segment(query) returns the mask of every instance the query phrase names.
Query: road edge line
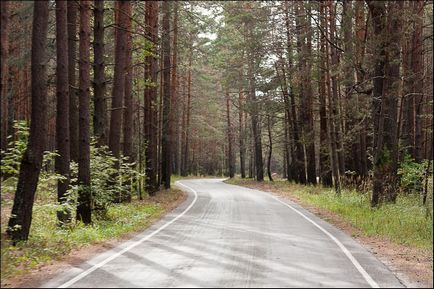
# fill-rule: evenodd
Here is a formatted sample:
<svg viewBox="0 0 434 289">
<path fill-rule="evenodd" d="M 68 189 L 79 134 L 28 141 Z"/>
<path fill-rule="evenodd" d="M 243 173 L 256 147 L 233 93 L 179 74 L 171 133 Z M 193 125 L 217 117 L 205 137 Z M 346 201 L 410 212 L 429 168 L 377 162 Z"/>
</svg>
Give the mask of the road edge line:
<svg viewBox="0 0 434 289">
<path fill-rule="evenodd" d="M 331 239 L 332 239 L 341 250 L 351 262 L 372 288 L 381 288 L 378 284 L 366 271 L 351 253 L 338 239 L 329 232 L 314 221 L 308 217 L 298 210 L 287 203 L 282 201 L 278 198 L 274 196 L 269 196 L 284 205 L 288 207 L 304 218 L 315 226 L 319 229 Z"/>
<path fill-rule="evenodd" d="M 100 262 L 88 269 L 82 272 L 78 275 L 70 280 L 64 283 L 56 288 L 67 288 L 88 275 L 97 269 L 101 267 L 133 248 L 154 236 L 183 216 L 187 212 L 191 209 L 192 206 L 196 203 L 198 196 L 196 191 L 192 188 L 177 181 L 178 184 L 191 190 L 194 194 L 194 199 L 190 204 L 184 211 L 168 222 L 150 234 L 137 241 L 129 246 L 114 254 Z"/>
</svg>

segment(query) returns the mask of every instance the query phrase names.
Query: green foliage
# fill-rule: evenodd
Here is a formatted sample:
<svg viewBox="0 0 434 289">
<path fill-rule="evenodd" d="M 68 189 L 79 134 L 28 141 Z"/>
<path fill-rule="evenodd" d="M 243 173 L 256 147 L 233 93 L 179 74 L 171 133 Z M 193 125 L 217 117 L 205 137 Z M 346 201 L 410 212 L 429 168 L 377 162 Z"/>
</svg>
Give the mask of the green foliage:
<svg viewBox="0 0 434 289">
<path fill-rule="evenodd" d="M 104 217 L 107 213 L 107 209 L 113 202 L 115 196 L 119 196 L 121 200 L 127 195 L 131 194 L 132 187 L 132 183 L 140 174 L 134 170 L 135 163 L 128 162 L 126 157 L 119 158 L 119 170 L 116 170 L 115 165 L 118 159 L 112 155 L 107 146 L 96 147 L 96 141 L 92 141 L 90 149 L 90 166 L 91 182 L 92 208 L 100 217 Z M 69 200 L 65 206 L 74 208 L 77 204 L 77 198 L 80 187 L 77 185 L 78 167 L 77 163 L 71 162 L 71 185 L 68 192 Z"/>
<path fill-rule="evenodd" d="M 127 233 L 143 229 L 150 225 L 152 221 L 159 217 L 164 211 L 163 207 L 155 203 L 134 201 L 131 203 L 125 203 L 110 207 L 107 211 L 106 218 L 97 220 L 90 226 L 83 225 L 82 223 L 73 223 L 68 227 L 59 227 L 56 218 L 57 207 L 47 204 L 36 204 L 34 208 L 33 221 L 30 234 L 30 239 L 26 242 L 21 242 L 14 246 L 9 245 L 8 242 L 2 242 L 1 258 L 2 266 L 2 279 L 16 275 L 25 273 L 32 269 L 36 268 L 40 265 L 65 256 L 72 250 L 88 245 L 119 237 Z M 170 194 L 170 198 L 174 198 L 178 196 L 173 190 Z"/>
<path fill-rule="evenodd" d="M 422 192 L 423 188 L 425 170 L 427 165 L 426 161 L 419 163 L 414 160 L 409 154 L 406 154 L 403 161 L 401 162 L 398 170 L 398 174 L 400 177 L 400 185 L 403 191 L 410 193 L 418 193 Z"/>
<path fill-rule="evenodd" d="M 27 139 L 29 135 L 29 129 L 25 121 L 15 121 L 13 126 L 15 131 L 16 131 L 14 140 L 12 135 L 8 136 L 9 143 L 6 151 L 1 151 L 2 158 L 1 159 L 0 167 L 2 175 L 13 176 L 17 176 L 19 172 L 20 163 L 25 151 L 27 147 Z"/>
</svg>

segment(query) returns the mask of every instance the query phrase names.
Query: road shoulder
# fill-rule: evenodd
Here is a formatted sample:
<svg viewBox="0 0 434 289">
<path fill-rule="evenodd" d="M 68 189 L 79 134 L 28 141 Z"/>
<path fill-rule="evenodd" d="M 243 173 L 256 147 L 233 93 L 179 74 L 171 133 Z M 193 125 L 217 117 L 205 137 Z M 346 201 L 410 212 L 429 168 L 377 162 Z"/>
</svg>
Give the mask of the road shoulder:
<svg viewBox="0 0 434 289">
<path fill-rule="evenodd" d="M 266 192 L 283 199 L 296 203 L 309 212 L 333 225 L 350 236 L 371 253 L 391 270 L 406 287 L 433 288 L 433 273 L 432 266 L 433 262 L 432 253 L 427 250 L 396 244 L 390 241 L 385 238 L 368 236 L 338 215 L 325 209 L 314 206 L 296 197 L 289 192 L 283 192 L 265 183 L 249 182 L 238 183 L 230 180 L 228 183 Z"/>
</svg>

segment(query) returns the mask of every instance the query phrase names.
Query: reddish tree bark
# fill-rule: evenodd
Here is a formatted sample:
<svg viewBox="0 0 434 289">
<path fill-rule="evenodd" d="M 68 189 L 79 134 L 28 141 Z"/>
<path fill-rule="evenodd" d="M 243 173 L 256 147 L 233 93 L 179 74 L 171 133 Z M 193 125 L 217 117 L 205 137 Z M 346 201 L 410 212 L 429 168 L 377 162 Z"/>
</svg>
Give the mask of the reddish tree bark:
<svg viewBox="0 0 434 289">
<path fill-rule="evenodd" d="M 0 1 L 1 9 L 1 69 L 1 81 L 0 85 L 1 103 L 1 128 L 0 126 L 1 134 L 1 144 L 0 149 L 5 150 L 7 146 L 8 116 L 8 99 L 7 90 L 8 70 L 9 48 L 9 8 L 10 4 L 9 1 Z"/>
<path fill-rule="evenodd" d="M 67 21 L 67 1 L 61 0 L 56 0 L 56 33 L 57 61 L 56 74 L 57 78 L 56 89 L 56 98 L 57 102 L 56 117 L 56 147 L 58 154 L 55 161 L 56 172 L 66 178 L 58 181 L 57 190 L 57 199 L 60 204 L 66 202 L 66 193 L 69 187 L 70 173 L 70 151 L 69 128 L 69 93 L 68 70 L 68 44 Z M 57 212 L 57 216 L 60 223 L 70 222 L 71 216 L 71 212 L 65 209 Z"/>
<path fill-rule="evenodd" d="M 106 93 L 105 65 L 104 56 L 105 51 L 104 46 L 104 0 L 94 0 L 94 39 L 93 43 L 94 53 L 94 61 L 93 65 L 94 73 L 94 79 L 93 83 L 94 93 L 94 109 L 93 122 L 94 134 L 97 140 L 98 145 L 107 145 L 107 106 L 105 93 Z"/>
<path fill-rule="evenodd" d="M 162 11 L 163 15 L 162 24 L 162 51 L 163 65 L 162 69 L 163 83 L 163 103 L 162 126 L 162 144 L 161 142 L 162 151 L 161 168 L 162 182 L 166 189 L 170 188 L 171 170 L 171 160 L 172 156 L 171 151 L 171 145 L 172 141 L 171 134 L 171 125 L 170 121 L 171 115 L 171 92 L 170 81 L 171 59 L 170 28 L 170 19 L 171 11 L 170 2 L 166 1 L 162 3 Z"/>
<path fill-rule="evenodd" d="M 91 205 L 90 170 L 90 90 L 90 5 L 90 0 L 80 0 L 80 31 L 79 54 L 79 145 L 78 168 L 78 183 L 80 187 L 79 191 L 77 211 L 77 220 L 79 220 L 86 224 L 91 224 Z"/>
<path fill-rule="evenodd" d="M 157 126 L 158 122 L 157 113 L 157 90 L 156 86 L 157 80 L 157 51 L 156 51 L 158 35 L 158 2 L 154 1 L 146 1 L 145 15 L 146 27 L 148 27 L 147 35 L 152 42 L 152 55 L 146 57 L 145 62 L 145 71 L 144 75 L 145 81 L 150 81 L 154 84 L 151 86 L 147 86 L 144 91 L 144 128 L 145 156 L 146 165 L 145 172 L 146 174 L 145 187 L 149 194 L 154 195 L 157 188 Z"/>
<path fill-rule="evenodd" d="M 68 67 L 69 89 L 69 104 L 70 110 L 69 119 L 70 141 L 70 152 L 71 160 L 78 162 L 78 146 L 79 148 L 78 139 L 78 122 L 79 124 L 78 115 L 78 99 L 76 73 L 77 51 L 77 25 L 78 5 L 77 1 L 67 1 L 67 10 L 68 32 Z"/>
</svg>

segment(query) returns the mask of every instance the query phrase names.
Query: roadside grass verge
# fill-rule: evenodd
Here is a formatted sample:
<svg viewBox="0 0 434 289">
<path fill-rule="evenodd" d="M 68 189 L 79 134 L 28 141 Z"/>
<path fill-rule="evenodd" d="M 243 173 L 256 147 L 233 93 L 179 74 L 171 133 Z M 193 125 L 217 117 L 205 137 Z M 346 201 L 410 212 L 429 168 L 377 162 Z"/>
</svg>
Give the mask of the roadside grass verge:
<svg viewBox="0 0 434 289">
<path fill-rule="evenodd" d="M 380 237 L 385 238 L 397 244 L 433 251 L 433 219 L 426 213 L 426 208 L 420 205 L 419 197 L 414 195 L 400 195 L 395 204 L 385 204 L 378 208 L 374 209 L 370 208 L 369 195 L 350 190 L 342 190 L 342 194 L 339 198 L 332 189 L 326 188 L 319 186 L 305 186 L 291 183 L 284 180 L 277 180 L 273 182 L 266 181 L 259 183 L 251 179 L 244 179 L 236 178 L 225 181 L 228 183 L 272 192 L 277 194 L 297 201 L 302 204 L 324 209 L 337 215 L 367 236 L 372 237 Z"/>
<path fill-rule="evenodd" d="M 178 190 L 172 189 L 165 191 L 160 191 L 153 197 L 145 196 L 143 200 L 133 199 L 131 203 L 114 204 L 108 208 L 107 215 L 103 218 L 93 217 L 93 224 L 88 226 L 75 222 L 68 227 L 60 228 L 57 224 L 56 207 L 52 205 L 54 201 L 39 197 L 34 205 L 32 225 L 29 240 L 25 242 L 20 242 L 15 246 L 11 246 L 10 242 L 5 239 L 5 232 L 10 211 L 11 201 L 2 200 L 2 217 L 1 271 L 2 287 L 9 278 L 20 276 L 53 260 L 58 260 L 74 250 L 106 241 L 124 237 L 129 233 L 137 232 L 149 226 L 166 212 L 173 208 L 182 198 L 183 194 Z"/>
</svg>

